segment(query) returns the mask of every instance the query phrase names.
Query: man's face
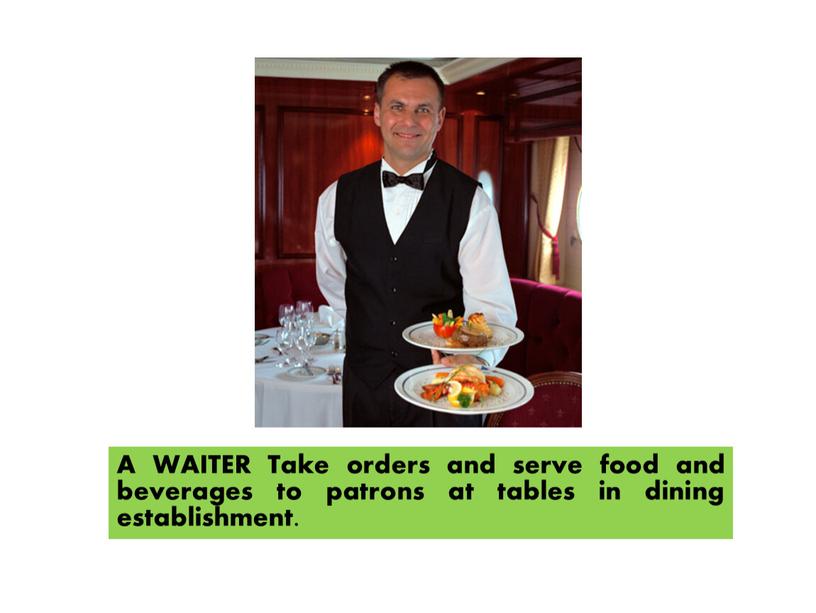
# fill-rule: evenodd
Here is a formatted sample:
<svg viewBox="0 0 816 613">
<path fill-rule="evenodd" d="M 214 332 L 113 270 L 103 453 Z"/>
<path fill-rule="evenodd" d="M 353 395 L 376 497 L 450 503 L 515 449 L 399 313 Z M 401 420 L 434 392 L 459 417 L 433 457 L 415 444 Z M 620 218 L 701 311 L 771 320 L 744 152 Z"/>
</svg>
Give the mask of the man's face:
<svg viewBox="0 0 816 613">
<path fill-rule="evenodd" d="M 375 103 L 374 112 L 374 122 L 381 129 L 384 145 L 384 158 L 398 172 L 404 173 L 430 155 L 434 140 L 444 121 L 445 109 L 440 107 L 439 91 L 434 81 L 428 77 L 409 79 L 395 75 L 385 83 L 381 104 Z"/>
</svg>

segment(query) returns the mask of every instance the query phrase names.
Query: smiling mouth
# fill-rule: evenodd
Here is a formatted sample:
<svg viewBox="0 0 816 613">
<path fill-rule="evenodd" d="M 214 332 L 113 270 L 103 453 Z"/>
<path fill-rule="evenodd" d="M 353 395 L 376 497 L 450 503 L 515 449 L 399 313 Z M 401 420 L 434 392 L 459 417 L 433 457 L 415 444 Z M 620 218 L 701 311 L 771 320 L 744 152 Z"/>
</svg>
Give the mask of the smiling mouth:
<svg viewBox="0 0 816 613">
<path fill-rule="evenodd" d="M 395 133 L 396 136 L 400 138 L 409 140 L 418 138 L 421 136 L 418 134 L 417 134 Z"/>
</svg>

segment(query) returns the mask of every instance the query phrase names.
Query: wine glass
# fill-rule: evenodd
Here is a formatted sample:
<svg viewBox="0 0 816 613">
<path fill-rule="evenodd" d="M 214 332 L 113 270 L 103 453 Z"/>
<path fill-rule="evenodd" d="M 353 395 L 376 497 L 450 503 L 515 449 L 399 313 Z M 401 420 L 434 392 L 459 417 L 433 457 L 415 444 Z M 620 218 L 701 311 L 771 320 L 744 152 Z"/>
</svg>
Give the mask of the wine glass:
<svg viewBox="0 0 816 613">
<path fill-rule="evenodd" d="M 285 327 L 286 323 L 292 319 L 294 315 L 295 311 L 295 307 L 291 304 L 281 304 L 279 307 L 279 321 L 281 326 Z"/>
<path fill-rule="evenodd" d="M 294 343 L 293 332 L 291 324 L 288 320 L 285 324 L 276 331 L 276 340 L 278 348 L 281 353 L 281 359 L 274 363 L 275 367 L 281 368 L 292 364 L 292 359 L 290 353 Z"/>
<path fill-rule="evenodd" d="M 313 328 L 310 322 L 305 322 L 299 329 L 296 343 L 298 349 L 302 352 L 304 365 L 308 365 L 312 361 L 311 348 L 315 345 L 317 338 L 317 333 Z"/>
<path fill-rule="evenodd" d="M 314 311 L 313 306 L 311 301 L 307 300 L 298 300 L 295 307 L 296 313 L 300 319 L 311 321 Z"/>
</svg>

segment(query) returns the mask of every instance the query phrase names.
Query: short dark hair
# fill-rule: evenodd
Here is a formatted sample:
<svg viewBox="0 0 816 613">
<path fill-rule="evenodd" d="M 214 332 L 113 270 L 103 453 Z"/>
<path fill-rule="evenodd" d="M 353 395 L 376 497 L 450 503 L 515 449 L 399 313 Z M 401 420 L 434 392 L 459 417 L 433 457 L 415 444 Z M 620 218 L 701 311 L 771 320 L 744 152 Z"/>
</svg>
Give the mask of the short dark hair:
<svg viewBox="0 0 816 613">
<path fill-rule="evenodd" d="M 430 66 L 420 62 L 414 61 L 402 61 L 390 65 L 379 77 L 376 84 L 375 94 L 377 103 L 381 105 L 386 82 L 393 76 L 397 75 L 407 79 L 424 78 L 431 78 L 435 83 L 439 91 L 440 107 L 444 104 L 444 84 L 435 69 Z"/>
</svg>

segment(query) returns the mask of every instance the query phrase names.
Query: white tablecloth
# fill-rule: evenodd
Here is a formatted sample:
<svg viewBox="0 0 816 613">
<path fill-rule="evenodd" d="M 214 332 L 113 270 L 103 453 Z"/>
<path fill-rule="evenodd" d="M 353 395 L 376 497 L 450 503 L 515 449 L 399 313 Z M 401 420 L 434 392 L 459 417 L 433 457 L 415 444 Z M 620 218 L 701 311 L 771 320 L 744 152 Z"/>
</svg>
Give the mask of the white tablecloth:
<svg viewBox="0 0 816 613">
<path fill-rule="evenodd" d="M 342 386 L 333 384 L 327 375 L 322 375 L 310 380 L 295 379 L 287 374 L 289 367 L 278 368 L 268 363 L 256 364 L 255 403 L 255 427 L 271 426 L 284 427 L 342 427 Z M 322 367 L 334 366 L 343 367 L 344 353 L 334 352 L 332 346 L 328 345 L 323 347 L 316 347 L 313 352 L 315 358 L 314 365 Z M 256 347 L 256 358 L 273 353 L 271 341 Z M 259 333 L 271 334 L 270 330 L 260 330 Z"/>
</svg>

